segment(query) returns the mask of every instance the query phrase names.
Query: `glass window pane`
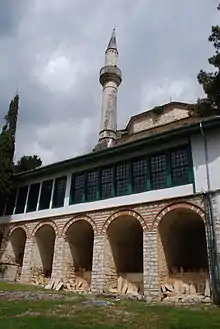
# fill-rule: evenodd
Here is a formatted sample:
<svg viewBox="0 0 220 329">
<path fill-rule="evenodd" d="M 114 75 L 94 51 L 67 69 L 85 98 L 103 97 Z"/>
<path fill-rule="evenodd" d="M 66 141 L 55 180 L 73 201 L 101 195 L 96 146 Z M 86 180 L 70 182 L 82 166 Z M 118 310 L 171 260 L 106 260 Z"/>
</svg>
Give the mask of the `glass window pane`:
<svg viewBox="0 0 220 329">
<path fill-rule="evenodd" d="M 171 151 L 171 163 L 172 179 L 172 183 L 175 185 L 180 185 L 189 183 L 189 174 L 188 155 L 187 148 L 183 148 L 179 149 Z"/>
<path fill-rule="evenodd" d="M 157 189 L 166 188 L 167 186 L 167 167 L 166 154 L 157 154 L 159 155 L 155 155 L 150 158 L 151 179 L 151 188 L 153 189 Z"/>
<path fill-rule="evenodd" d="M 88 201 L 93 201 L 97 199 L 98 190 L 99 184 L 99 173 L 96 169 L 95 171 L 88 172 L 87 177 L 86 195 L 87 202 Z"/>
<path fill-rule="evenodd" d="M 79 174 L 72 175 L 71 186 L 70 195 L 69 204 L 78 203 L 84 202 L 85 190 L 85 176 L 84 172 Z"/>
<path fill-rule="evenodd" d="M 101 195 L 102 199 L 109 198 L 113 196 L 113 167 L 108 167 L 110 168 L 106 168 L 102 169 L 101 176 Z"/>
<path fill-rule="evenodd" d="M 13 214 L 16 200 L 17 190 L 15 190 L 10 196 L 6 203 L 5 214 L 5 215 L 9 215 L 8 216 Z"/>
<path fill-rule="evenodd" d="M 129 180 L 130 168 L 129 163 L 123 163 L 125 164 L 120 164 L 116 165 L 116 195 L 124 195 L 128 193 L 129 191 Z"/>
<path fill-rule="evenodd" d="M 36 211 L 38 199 L 39 191 L 40 187 L 40 183 L 35 183 L 30 186 L 28 198 L 27 204 L 27 208 L 26 212 L 29 212 Z"/>
<path fill-rule="evenodd" d="M 66 188 L 66 184 L 67 178 L 65 175 L 64 177 L 60 177 L 55 179 L 55 183 L 53 197 L 53 208 L 63 207 L 64 203 L 65 194 Z"/>
<path fill-rule="evenodd" d="M 24 213 L 24 211 L 27 195 L 28 190 L 28 186 L 24 186 L 19 188 L 17 200 L 16 205 L 15 214 L 19 214 Z"/>
<path fill-rule="evenodd" d="M 42 183 L 42 187 L 40 196 L 39 209 L 39 210 L 48 209 L 49 209 L 51 197 L 53 182 L 53 180 L 47 180 Z"/>
<path fill-rule="evenodd" d="M 132 170 L 133 188 L 133 192 L 135 193 L 139 193 L 147 190 L 147 159 L 137 159 L 139 160 L 135 160 L 132 164 Z"/>
</svg>

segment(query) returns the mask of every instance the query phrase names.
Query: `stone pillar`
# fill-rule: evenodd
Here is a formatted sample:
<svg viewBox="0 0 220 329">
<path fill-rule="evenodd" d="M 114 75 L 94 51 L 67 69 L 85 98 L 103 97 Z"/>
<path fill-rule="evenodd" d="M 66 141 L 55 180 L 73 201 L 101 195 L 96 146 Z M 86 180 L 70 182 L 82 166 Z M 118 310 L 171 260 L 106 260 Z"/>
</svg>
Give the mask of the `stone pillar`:
<svg viewBox="0 0 220 329">
<path fill-rule="evenodd" d="M 65 254 L 65 249 L 67 242 L 63 236 L 58 236 L 60 235 L 56 236 L 54 248 L 53 262 L 52 269 L 52 273 L 51 277 L 55 279 L 58 279 L 65 280 L 66 259 Z M 66 247 L 69 248 L 69 246 Z"/>
<path fill-rule="evenodd" d="M 104 262 L 104 252 L 105 240 L 105 236 L 95 235 L 94 235 L 93 256 L 92 272 L 91 291 L 94 293 L 102 293 L 104 288 L 105 275 Z"/>
<path fill-rule="evenodd" d="M 34 237 L 30 236 L 32 237 L 27 237 L 25 247 L 23 260 L 21 276 L 21 282 L 29 282 L 31 278 L 31 271 L 33 252 L 35 237 Z"/>
<path fill-rule="evenodd" d="M 144 295 L 147 297 L 159 297 L 160 295 L 160 288 L 158 272 L 158 261 L 157 240 L 157 233 L 156 229 L 151 231 L 144 231 L 143 234 L 143 271 L 144 291 Z"/>
</svg>

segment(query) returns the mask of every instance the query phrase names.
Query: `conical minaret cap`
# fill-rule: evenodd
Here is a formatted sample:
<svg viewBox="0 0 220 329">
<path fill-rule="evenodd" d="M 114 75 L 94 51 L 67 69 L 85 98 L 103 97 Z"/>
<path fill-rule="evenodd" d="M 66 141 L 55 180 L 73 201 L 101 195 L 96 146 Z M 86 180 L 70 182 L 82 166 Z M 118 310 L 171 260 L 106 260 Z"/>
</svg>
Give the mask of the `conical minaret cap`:
<svg viewBox="0 0 220 329">
<path fill-rule="evenodd" d="M 110 38 L 107 49 L 106 48 L 106 52 L 108 49 L 115 49 L 117 52 L 117 47 L 116 36 L 115 27 L 112 32 L 111 38 Z"/>
</svg>

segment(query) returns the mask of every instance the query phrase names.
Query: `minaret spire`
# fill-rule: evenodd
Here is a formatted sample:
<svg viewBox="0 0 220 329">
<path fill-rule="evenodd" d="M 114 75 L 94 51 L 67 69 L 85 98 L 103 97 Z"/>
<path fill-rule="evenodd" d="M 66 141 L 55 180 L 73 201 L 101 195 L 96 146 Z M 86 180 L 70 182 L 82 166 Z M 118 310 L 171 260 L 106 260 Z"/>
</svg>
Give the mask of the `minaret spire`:
<svg viewBox="0 0 220 329">
<path fill-rule="evenodd" d="M 121 70 L 117 67 L 118 51 L 117 49 L 116 34 L 115 28 L 114 28 L 108 44 L 107 48 L 105 52 L 105 65 L 100 71 L 100 77 L 99 81 L 103 87 L 102 100 L 101 126 L 101 128 L 99 135 L 99 140 L 96 149 L 101 149 L 107 147 L 114 146 L 115 144 L 117 128 L 117 95 L 118 87 L 122 81 L 122 77 Z"/>
</svg>

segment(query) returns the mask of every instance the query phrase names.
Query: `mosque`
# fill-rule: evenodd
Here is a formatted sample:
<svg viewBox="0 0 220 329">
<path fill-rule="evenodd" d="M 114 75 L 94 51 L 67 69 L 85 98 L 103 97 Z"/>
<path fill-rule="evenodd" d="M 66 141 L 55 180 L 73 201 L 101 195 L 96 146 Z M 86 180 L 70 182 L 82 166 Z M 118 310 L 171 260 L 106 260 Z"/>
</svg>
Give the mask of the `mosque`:
<svg viewBox="0 0 220 329">
<path fill-rule="evenodd" d="M 202 118 L 192 111 L 191 103 L 171 102 L 133 116 L 129 120 L 127 126 L 121 130 L 117 130 L 117 95 L 122 79 L 122 72 L 117 65 L 118 53 L 115 29 L 112 34 L 105 53 L 105 65 L 100 71 L 100 83 L 103 89 L 102 95 L 101 124 L 98 141 L 91 153 L 41 167 L 16 175 L 17 191 L 0 210 L 0 279 L 10 281 L 32 282 L 39 284 L 60 280 L 67 289 L 90 291 L 94 293 L 114 293 L 140 295 L 149 298 L 165 298 L 171 295 L 211 297 L 214 293 L 218 282 L 218 257 L 220 249 L 220 130 L 220 117 L 214 116 Z"/>
</svg>

